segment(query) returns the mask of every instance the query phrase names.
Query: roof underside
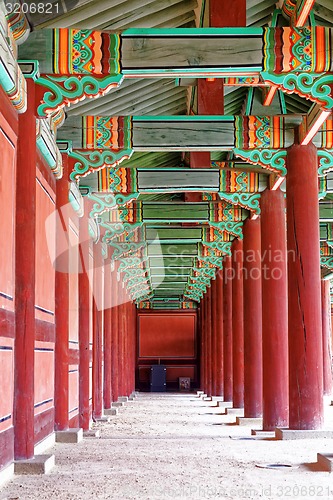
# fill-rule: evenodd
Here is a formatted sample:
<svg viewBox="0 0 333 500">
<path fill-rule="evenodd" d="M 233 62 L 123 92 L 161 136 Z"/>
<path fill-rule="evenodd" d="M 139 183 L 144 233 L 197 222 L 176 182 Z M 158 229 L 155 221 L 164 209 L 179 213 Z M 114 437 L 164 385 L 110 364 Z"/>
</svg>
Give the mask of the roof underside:
<svg viewBox="0 0 333 500">
<path fill-rule="evenodd" d="M 166 193 L 142 193 L 136 203 L 146 215 L 144 236 L 147 243 L 149 272 L 154 293 L 154 304 L 164 303 L 171 307 L 183 300 L 183 293 L 196 261 L 198 246 L 202 240 L 202 228 L 206 227 L 208 203 L 186 203 L 186 192 Z M 157 28 L 194 27 L 207 23 L 207 10 L 203 0 L 66 0 L 59 4 L 58 0 L 53 0 L 52 3 L 61 5 L 59 14 L 47 17 L 37 14 L 31 15 L 29 19 L 35 30 L 47 27 L 69 27 L 119 31 L 129 28 Z M 118 89 L 113 89 L 106 95 L 96 100 L 84 100 L 70 107 L 66 112 L 69 119 L 59 131 L 60 137 L 65 138 L 76 134 L 71 119 L 84 115 L 112 116 L 143 115 L 184 115 L 190 112 L 190 107 L 195 101 L 195 81 L 179 82 L 169 78 L 159 80 L 147 79 L 126 79 Z M 130 159 L 123 161 L 122 166 L 139 169 L 189 169 L 189 155 L 181 152 L 135 152 Z M 276 7 L 276 0 L 247 0 L 247 25 L 256 27 L 268 25 L 271 21 L 273 12 Z M 224 114 L 237 115 L 242 113 L 248 93 L 247 87 L 224 87 Z M 333 0 L 317 0 L 313 12 L 316 23 L 333 26 Z M 286 112 L 290 114 L 307 113 L 311 103 L 296 95 L 285 95 Z M 98 174 L 92 174 L 85 179 L 85 184 L 95 191 L 98 187 Z M 211 161 L 220 162 L 226 159 L 226 153 L 215 151 L 211 156 Z M 161 184 L 168 183 L 173 174 L 166 171 L 160 179 Z M 243 209 L 242 219 L 249 214 Z M 252 167 L 243 164 L 245 170 Z M 263 170 L 263 179 L 266 174 Z"/>
</svg>

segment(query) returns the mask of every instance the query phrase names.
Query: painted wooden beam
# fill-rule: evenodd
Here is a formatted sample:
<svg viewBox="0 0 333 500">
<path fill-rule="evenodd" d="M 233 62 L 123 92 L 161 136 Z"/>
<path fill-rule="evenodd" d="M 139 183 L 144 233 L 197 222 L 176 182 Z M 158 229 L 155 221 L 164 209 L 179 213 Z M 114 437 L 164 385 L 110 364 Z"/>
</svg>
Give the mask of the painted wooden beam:
<svg viewBox="0 0 333 500">
<path fill-rule="evenodd" d="M 78 30 L 58 29 L 33 32 L 21 47 L 20 56 L 23 60 L 39 59 L 42 76 L 37 80 L 41 86 L 38 107 L 39 116 L 45 116 L 60 108 L 90 97 L 105 95 L 112 88 L 119 86 L 124 78 L 157 78 L 193 76 L 243 78 L 243 83 L 249 84 L 248 78 L 254 78 L 253 84 L 258 85 L 260 75 L 265 85 L 274 85 L 285 92 L 298 93 L 330 109 L 333 105 L 333 98 L 329 97 L 330 91 L 322 86 L 333 81 L 328 72 L 332 71 L 331 29 L 318 26 L 309 29 L 305 27 L 231 28 L 181 29 L 166 30 L 156 29 L 130 29 L 118 34 L 88 30 Z"/>
</svg>

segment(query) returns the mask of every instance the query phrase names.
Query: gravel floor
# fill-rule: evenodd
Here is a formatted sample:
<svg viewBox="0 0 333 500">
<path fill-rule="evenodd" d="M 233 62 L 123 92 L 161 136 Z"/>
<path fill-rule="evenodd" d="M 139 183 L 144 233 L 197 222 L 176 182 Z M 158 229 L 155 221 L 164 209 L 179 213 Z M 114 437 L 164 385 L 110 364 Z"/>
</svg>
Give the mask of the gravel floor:
<svg viewBox="0 0 333 500">
<path fill-rule="evenodd" d="M 179 394 L 140 394 L 135 401 L 127 403 L 109 423 L 96 424 L 94 428 L 101 429 L 101 438 L 86 438 L 79 444 L 57 444 L 48 452 L 56 454 L 56 467 L 47 476 L 17 476 L 0 491 L 0 500 L 7 499 L 37 500 L 42 499 L 78 500 L 85 499 L 195 499 L 202 498 L 265 499 L 308 498 L 333 499 L 333 474 L 319 470 L 315 463 L 317 452 L 333 452 L 333 441 L 324 439 L 293 441 L 282 441 L 251 437 L 250 427 L 235 426 L 235 417 L 222 415 L 214 402 L 202 401 L 193 394 Z M 273 469 L 257 467 L 268 464 L 286 464 L 292 467 Z M 329 417 L 333 416 L 333 406 L 329 410 Z"/>
</svg>

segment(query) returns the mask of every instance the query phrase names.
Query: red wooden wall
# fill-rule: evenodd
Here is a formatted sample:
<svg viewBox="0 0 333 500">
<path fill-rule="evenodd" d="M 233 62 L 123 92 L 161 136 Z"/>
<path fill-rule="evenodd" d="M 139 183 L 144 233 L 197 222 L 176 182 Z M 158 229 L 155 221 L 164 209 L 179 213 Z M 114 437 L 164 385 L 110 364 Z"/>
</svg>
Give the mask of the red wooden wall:
<svg viewBox="0 0 333 500">
<path fill-rule="evenodd" d="M 53 177 L 47 175 L 48 171 L 41 158 L 37 154 L 36 185 L 36 250 L 35 254 L 36 270 L 35 295 L 35 316 L 36 322 L 35 355 L 34 397 L 35 409 L 35 443 L 37 443 L 53 432 L 54 426 L 54 353 L 55 331 L 55 297 L 54 293 L 55 283 L 55 271 L 49 256 L 49 248 L 55 248 L 55 227 L 49 227 L 54 231 L 48 231 L 48 242 L 45 227 L 45 220 L 55 211 L 55 181 Z"/>
<path fill-rule="evenodd" d="M 167 371 L 167 389 L 178 389 L 178 377 L 191 377 L 191 387 L 196 387 L 198 382 L 197 341 L 197 316 L 195 311 L 164 311 L 140 310 L 138 314 L 137 343 L 137 385 L 139 389 L 148 389 L 151 365 L 160 363 L 166 365 Z"/>
</svg>

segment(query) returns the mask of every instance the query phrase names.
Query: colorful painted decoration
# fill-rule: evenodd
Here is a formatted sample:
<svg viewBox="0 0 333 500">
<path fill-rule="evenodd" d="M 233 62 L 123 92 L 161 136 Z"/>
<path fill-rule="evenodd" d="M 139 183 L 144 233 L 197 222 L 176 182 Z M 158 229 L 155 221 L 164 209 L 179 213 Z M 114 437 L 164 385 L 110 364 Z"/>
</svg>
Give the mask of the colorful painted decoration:
<svg viewBox="0 0 333 500">
<path fill-rule="evenodd" d="M 241 115 L 235 117 L 235 135 L 236 139 L 235 144 L 235 148 L 249 149 L 281 148 L 286 147 L 286 143 L 284 134 L 285 126 L 283 116 L 249 116 Z"/>
<path fill-rule="evenodd" d="M 105 212 L 112 209 L 118 209 L 134 200 L 139 196 L 138 193 L 133 193 L 129 195 L 118 194 L 112 193 L 95 193 L 91 192 L 88 194 L 88 198 L 95 202 L 92 209 L 90 213 L 90 218 L 95 218 L 101 215 Z"/>
<path fill-rule="evenodd" d="M 223 254 L 227 255 L 231 255 L 231 242 L 215 241 L 210 242 L 204 241 L 206 242 L 201 243 L 206 247 L 217 250 Z M 205 260 L 204 256 L 203 258 L 200 258 L 200 260 Z"/>
<path fill-rule="evenodd" d="M 53 29 L 53 74 L 69 75 L 76 74 L 115 75 L 120 72 L 120 54 L 119 50 L 120 44 L 120 38 L 118 34 L 112 34 L 107 32 L 95 31 L 87 29 L 80 30 L 74 29 Z"/>
<path fill-rule="evenodd" d="M 132 142 L 131 138 L 132 132 L 131 116 L 121 117 L 95 116 L 82 116 L 82 144 L 84 149 L 112 149 L 113 151 L 125 148 L 127 149 L 132 147 Z"/>
<path fill-rule="evenodd" d="M 322 126 L 321 129 L 321 146 L 322 148 L 333 149 L 333 115 L 331 114 L 325 121 Z"/>
<path fill-rule="evenodd" d="M 10 37 L 11 33 L 9 29 L 7 33 L 0 29 L 0 84 L 18 113 L 24 113 L 27 108 L 27 94 L 26 81 L 19 66 L 14 53 L 10 45 L 11 39 Z M 16 49 L 15 45 L 15 41 L 13 41 L 13 49 Z"/>
<path fill-rule="evenodd" d="M 275 74 L 264 72 L 262 75 L 266 83 L 277 86 L 281 90 L 289 94 L 295 93 L 320 105 L 325 110 L 331 110 L 333 107 L 333 96 L 332 98 L 330 87 L 333 83 L 333 74 L 318 74 L 320 75 L 305 72 L 296 74 L 292 73 L 284 74 Z"/>
<path fill-rule="evenodd" d="M 100 192 L 111 191 L 116 192 L 129 193 L 133 193 L 138 191 L 137 182 L 137 170 L 133 168 L 118 167 L 108 168 L 108 167 L 98 171 L 98 187 Z"/>
<path fill-rule="evenodd" d="M 71 76 L 43 75 L 38 78 L 37 83 L 46 90 L 37 109 L 39 116 L 44 117 L 48 116 L 67 106 L 74 104 L 88 98 L 97 98 L 105 95 L 113 88 L 119 87 L 123 79 L 122 75 L 99 77 L 87 74 Z"/>
<path fill-rule="evenodd" d="M 39 150 L 46 162 L 48 164 L 56 179 L 61 179 L 63 174 L 62 157 L 58 147 L 57 146 L 54 136 L 45 120 L 36 119 L 36 143 Z"/>
<path fill-rule="evenodd" d="M 223 259 L 219 256 L 203 256 L 198 258 L 199 261 L 207 262 L 217 268 L 222 269 L 223 265 Z"/>
<path fill-rule="evenodd" d="M 280 175 L 284 177 L 287 173 L 286 164 L 286 160 L 287 154 L 286 150 L 281 149 L 275 150 L 277 149 L 246 150 L 238 148 L 234 148 L 234 154 L 239 157 L 248 162 L 255 165 L 258 164 L 267 169 Z"/>
<path fill-rule="evenodd" d="M 242 230 L 243 222 L 235 222 L 231 221 L 227 222 L 222 221 L 220 222 L 208 222 L 211 227 L 219 229 L 221 231 L 225 231 L 229 232 L 235 236 L 236 237 L 238 237 L 242 240 L 243 236 Z"/>
<path fill-rule="evenodd" d="M 331 29 L 321 26 L 315 26 L 313 27 L 268 27 L 264 29 L 264 60 L 263 71 L 275 74 L 302 73 L 313 73 L 317 74 L 332 71 L 331 54 Z"/>
<path fill-rule="evenodd" d="M 124 159 L 128 159 L 133 151 L 124 149 L 118 152 L 114 152 L 110 150 L 74 150 L 68 154 L 69 156 L 75 159 L 74 169 L 70 175 L 70 179 L 74 181 L 78 181 L 92 172 L 96 172 L 107 167 L 117 167 Z"/>
<path fill-rule="evenodd" d="M 10 30 L 17 45 L 24 43 L 27 39 L 30 33 L 30 26 L 27 19 L 25 15 L 22 11 L 22 8 L 19 3 L 15 3 L 15 7 L 11 12 L 7 12 L 6 16 Z"/>
<path fill-rule="evenodd" d="M 119 236 L 125 233 L 128 237 L 135 231 L 143 225 L 143 222 L 136 223 L 118 222 L 105 222 L 103 221 L 98 224 L 105 229 L 105 232 L 102 239 L 105 243 L 108 243 Z"/>
<path fill-rule="evenodd" d="M 321 266 L 322 266 L 329 269 L 333 269 L 333 255 L 329 255 L 331 256 L 321 256 L 320 258 L 320 262 Z"/>
<path fill-rule="evenodd" d="M 330 151 L 325 149 L 318 149 L 319 166 L 318 173 L 319 176 L 323 176 L 327 174 L 328 172 L 333 171 L 333 150 Z"/>
<path fill-rule="evenodd" d="M 220 169 L 220 187 L 219 191 L 228 192 L 228 193 L 241 192 L 254 193 L 258 191 L 259 187 L 259 174 L 255 172 L 249 172 L 233 170 L 226 170 Z M 222 164 L 221 162 L 212 162 L 212 167 L 221 168 Z"/>
<path fill-rule="evenodd" d="M 142 249 L 146 244 L 145 242 L 141 242 L 137 243 L 133 242 L 127 243 L 121 243 L 113 241 L 109 243 L 113 250 L 112 256 L 113 260 L 116 260 L 123 257 L 127 256 L 131 254 L 135 254 L 137 251 Z"/>
<path fill-rule="evenodd" d="M 220 198 L 231 203 L 236 206 L 239 205 L 244 208 L 260 216 L 260 206 L 259 202 L 260 198 L 260 193 L 248 194 L 250 193 L 233 193 L 219 192 Z"/>
</svg>

